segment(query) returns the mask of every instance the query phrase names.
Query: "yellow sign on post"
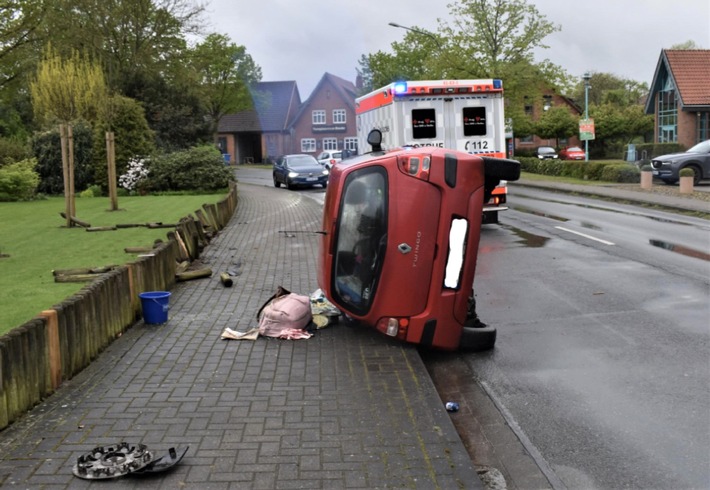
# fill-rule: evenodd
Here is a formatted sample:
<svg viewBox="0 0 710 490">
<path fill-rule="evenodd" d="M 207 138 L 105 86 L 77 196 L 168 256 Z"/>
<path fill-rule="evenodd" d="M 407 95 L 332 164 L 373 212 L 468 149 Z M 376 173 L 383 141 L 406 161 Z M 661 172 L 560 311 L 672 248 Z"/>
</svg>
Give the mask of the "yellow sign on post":
<svg viewBox="0 0 710 490">
<path fill-rule="evenodd" d="M 579 124 L 580 140 L 584 141 L 589 140 L 595 140 L 595 135 L 594 120 L 590 118 L 591 119 L 580 119 Z"/>
</svg>

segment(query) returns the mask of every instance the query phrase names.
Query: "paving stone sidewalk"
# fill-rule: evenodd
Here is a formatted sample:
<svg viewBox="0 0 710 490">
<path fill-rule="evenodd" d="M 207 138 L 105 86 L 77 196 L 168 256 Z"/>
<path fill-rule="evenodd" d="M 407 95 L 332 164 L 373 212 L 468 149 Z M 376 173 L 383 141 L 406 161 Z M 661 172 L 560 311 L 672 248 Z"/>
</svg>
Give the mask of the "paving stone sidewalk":
<svg viewBox="0 0 710 490">
<path fill-rule="evenodd" d="M 107 488 L 293 489 L 364 489 L 387 488 L 426 489 L 484 488 L 415 348 L 395 342 L 371 330 L 337 325 L 320 330 L 311 339 L 294 341 L 260 338 L 255 341 L 222 341 L 220 335 L 225 327 L 243 331 L 256 326 L 255 313 L 279 285 L 298 293 L 309 294 L 317 289 L 315 273 L 319 230 L 321 226 L 321 205 L 299 192 L 240 184 L 238 209 L 230 223 L 204 251 L 202 262 L 213 269 L 213 277 L 178 284 L 172 291 L 168 323 L 161 326 L 137 324 L 105 350 L 94 363 L 22 419 L 0 433 L 0 486 L 17 488 L 76 489 L 97 485 Z M 95 447 L 115 444 L 121 441 L 144 444 L 161 456 L 171 447 L 190 446 L 184 460 L 171 471 L 149 477 L 126 476 L 109 482 L 78 479 L 71 472 L 77 458 Z M 221 284 L 218 273 L 229 270 L 239 273 L 230 289 Z"/>
</svg>

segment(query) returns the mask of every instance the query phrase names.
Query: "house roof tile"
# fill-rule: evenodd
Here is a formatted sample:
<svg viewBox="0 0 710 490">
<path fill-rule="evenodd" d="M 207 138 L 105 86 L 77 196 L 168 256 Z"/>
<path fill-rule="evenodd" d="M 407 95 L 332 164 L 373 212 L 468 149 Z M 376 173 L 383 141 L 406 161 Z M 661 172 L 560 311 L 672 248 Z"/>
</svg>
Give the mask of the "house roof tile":
<svg viewBox="0 0 710 490">
<path fill-rule="evenodd" d="M 710 105 L 710 50 L 664 50 L 664 55 L 682 101 L 683 106 Z"/>
</svg>

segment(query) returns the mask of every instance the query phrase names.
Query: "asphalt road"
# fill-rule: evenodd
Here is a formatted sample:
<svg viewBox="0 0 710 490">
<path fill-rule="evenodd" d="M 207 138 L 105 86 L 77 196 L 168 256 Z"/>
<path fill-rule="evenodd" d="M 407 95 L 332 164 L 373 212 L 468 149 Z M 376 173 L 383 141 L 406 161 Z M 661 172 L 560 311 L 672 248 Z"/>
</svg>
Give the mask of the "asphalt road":
<svg viewBox="0 0 710 490">
<path fill-rule="evenodd" d="M 710 372 L 710 223 L 673 214 L 518 188 L 510 198 L 511 210 L 502 215 L 500 227 L 485 226 L 482 232 L 475 286 L 480 317 L 499 329 L 495 351 L 464 357 L 477 381 L 492 398 L 541 465 L 551 469 L 559 486 L 569 488 L 709 488 L 710 484 L 710 394 L 708 379 Z"/>
</svg>

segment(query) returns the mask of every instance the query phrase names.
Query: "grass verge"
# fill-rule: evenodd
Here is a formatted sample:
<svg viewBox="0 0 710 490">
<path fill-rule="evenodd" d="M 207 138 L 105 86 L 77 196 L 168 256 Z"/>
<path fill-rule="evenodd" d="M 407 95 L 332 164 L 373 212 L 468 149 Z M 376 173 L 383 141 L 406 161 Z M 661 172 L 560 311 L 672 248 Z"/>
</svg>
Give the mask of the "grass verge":
<svg viewBox="0 0 710 490">
<path fill-rule="evenodd" d="M 0 304 L 0 335 L 28 321 L 40 312 L 62 301 L 82 288 L 85 283 L 55 283 L 52 271 L 58 269 L 93 267 L 124 264 L 132 261 L 137 256 L 125 253 L 124 248 L 152 246 L 156 239 L 167 240 L 167 228 L 150 229 L 145 227 L 120 228 L 114 231 L 88 232 L 82 227 L 67 228 L 59 213 L 64 210 L 64 198 L 53 197 L 46 200 L 29 202 L 0 202 Z M 173 223 L 201 208 L 204 203 L 215 203 L 222 198 L 222 194 L 202 195 L 131 196 L 119 198 L 119 211 L 109 211 L 109 201 L 105 198 L 76 198 L 77 218 L 95 227 L 122 224 L 143 224 L 151 222 Z"/>
</svg>

